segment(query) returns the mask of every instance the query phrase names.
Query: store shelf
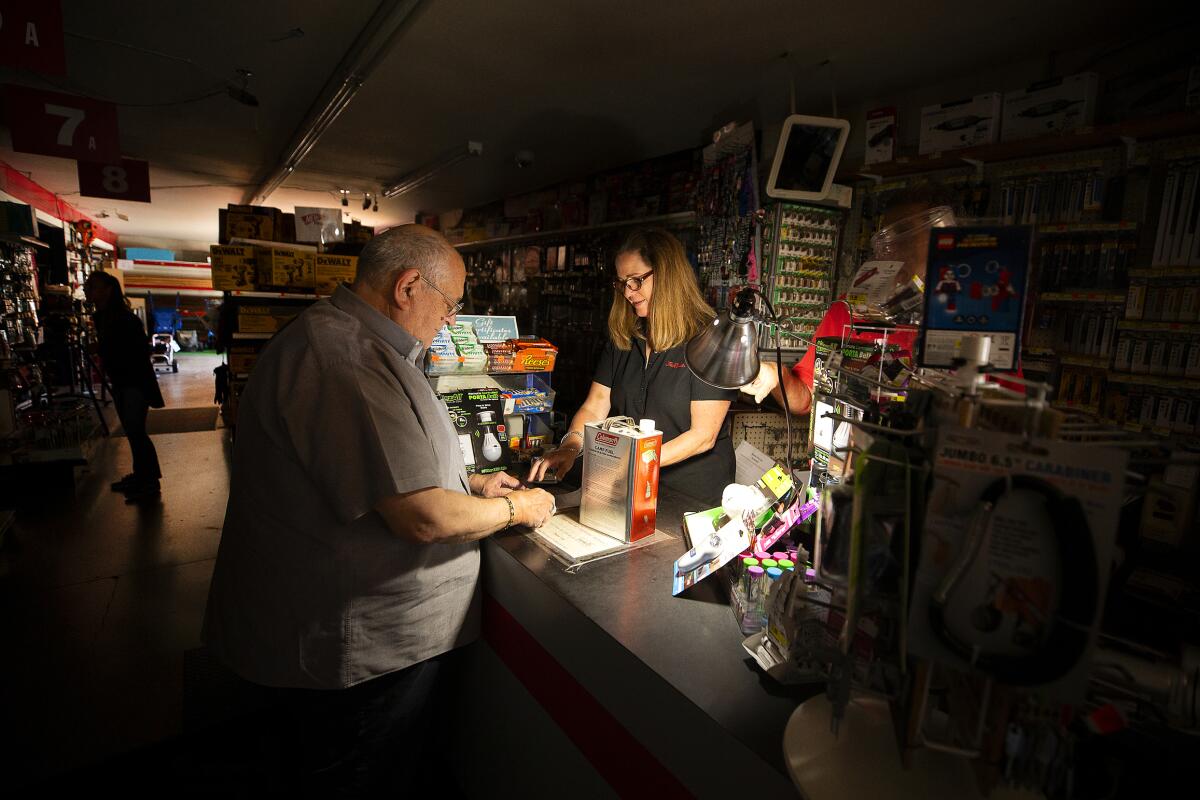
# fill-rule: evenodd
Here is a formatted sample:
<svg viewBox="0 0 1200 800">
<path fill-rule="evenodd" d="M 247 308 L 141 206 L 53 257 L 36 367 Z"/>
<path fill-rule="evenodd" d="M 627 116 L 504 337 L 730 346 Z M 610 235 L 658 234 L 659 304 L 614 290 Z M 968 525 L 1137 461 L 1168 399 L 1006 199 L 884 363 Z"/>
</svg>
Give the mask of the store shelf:
<svg viewBox="0 0 1200 800">
<path fill-rule="evenodd" d="M 1039 225 L 1037 229 L 1040 234 L 1046 235 L 1061 234 L 1096 233 L 1134 231 L 1138 228 L 1138 222 L 1095 222 L 1093 223 L 1072 223 Z"/>
<path fill-rule="evenodd" d="M 837 180 L 844 181 L 858 178 L 886 178 L 973 166 L 978 162 L 991 163 L 1062 154 L 1077 151 L 1122 145 L 1129 141 L 1152 140 L 1200 133 L 1200 114 L 1192 112 L 1178 112 L 1171 114 L 1096 126 L 1058 135 L 978 146 L 942 153 L 898 159 L 886 163 L 866 165 L 848 165 L 839 170 Z"/>
<path fill-rule="evenodd" d="M 276 299 L 317 300 L 319 296 L 315 294 L 296 293 L 231 290 L 226 293 L 233 297 L 239 297 L 263 299 Z"/>
<path fill-rule="evenodd" d="M 1064 354 L 1059 359 L 1060 363 L 1064 365 L 1081 367 L 1107 369 L 1111 366 L 1112 360 L 1112 356 L 1086 356 L 1080 355 Z"/>
<path fill-rule="evenodd" d="M 1161 278 L 1172 278 L 1183 277 L 1200 278 L 1200 265 L 1195 266 L 1173 266 L 1133 269 L 1129 271 L 1129 277 L 1146 279 Z"/>
<path fill-rule="evenodd" d="M 26 235 L 7 233 L 0 233 L 0 241 L 11 244 L 32 246 L 42 248 L 49 248 L 48 244 L 38 239 Z"/>
<path fill-rule="evenodd" d="M 463 250 L 508 244 L 515 244 L 543 239 L 646 225 L 684 225 L 694 223 L 696 218 L 695 213 L 688 211 L 669 214 L 590 226 L 583 226 L 507 236 L 454 244 L 455 249 Z"/>
<path fill-rule="evenodd" d="M 1108 382 L 1117 383 L 1135 384 L 1147 387 L 1165 389 L 1200 390 L 1200 379 L 1194 379 L 1173 377 L 1157 376 L 1138 373 L 1112 372 L 1107 377 Z"/>
<path fill-rule="evenodd" d="M 1072 302 L 1118 304 L 1124 304 L 1128 298 L 1125 292 L 1119 292 L 1085 291 L 1047 292 L 1038 294 L 1038 300 L 1042 302 Z"/>
<path fill-rule="evenodd" d="M 271 333 L 232 333 L 232 340 L 264 340 L 269 339 L 275 334 Z"/>
<path fill-rule="evenodd" d="M 1124 330 L 1144 332 L 1165 332 L 1200 333 L 1200 323 L 1122 320 L 1117 323 L 1118 330 Z"/>
</svg>

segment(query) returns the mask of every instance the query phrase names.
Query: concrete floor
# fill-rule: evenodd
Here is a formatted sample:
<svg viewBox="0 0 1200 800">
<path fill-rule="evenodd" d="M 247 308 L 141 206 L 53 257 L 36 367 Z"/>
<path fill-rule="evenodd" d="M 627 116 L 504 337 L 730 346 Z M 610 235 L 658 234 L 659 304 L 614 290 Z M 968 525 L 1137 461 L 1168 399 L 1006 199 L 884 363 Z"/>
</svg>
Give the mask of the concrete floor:
<svg viewBox="0 0 1200 800">
<path fill-rule="evenodd" d="M 217 430 L 154 436 L 164 474 L 161 503 L 144 507 L 129 506 L 107 484 L 131 470 L 130 455 L 123 437 L 103 441 L 77 482 L 74 497 L 59 497 L 19 513 L 0 553 L 0 730 L 0 755 L 5 787 L 30 785 L 182 733 L 184 653 L 200 646 L 199 635 L 228 492 L 229 432 Z M 219 357 L 183 354 L 180 373 L 160 375 L 160 385 L 169 407 L 212 404 L 212 368 L 221 362 Z"/>
</svg>

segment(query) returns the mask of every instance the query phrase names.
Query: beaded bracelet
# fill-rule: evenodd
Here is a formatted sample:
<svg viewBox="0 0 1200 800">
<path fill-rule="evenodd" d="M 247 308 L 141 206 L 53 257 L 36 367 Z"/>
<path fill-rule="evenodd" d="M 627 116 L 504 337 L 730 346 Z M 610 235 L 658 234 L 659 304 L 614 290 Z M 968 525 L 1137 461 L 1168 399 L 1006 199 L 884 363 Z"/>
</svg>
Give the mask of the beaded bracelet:
<svg viewBox="0 0 1200 800">
<path fill-rule="evenodd" d="M 507 503 L 509 515 L 508 521 L 505 527 L 507 528 L 512 527 L 515 519 L 515 509 L 514 505 L 509 497 L 505 496 L 501 498 Z"/>
</svg>

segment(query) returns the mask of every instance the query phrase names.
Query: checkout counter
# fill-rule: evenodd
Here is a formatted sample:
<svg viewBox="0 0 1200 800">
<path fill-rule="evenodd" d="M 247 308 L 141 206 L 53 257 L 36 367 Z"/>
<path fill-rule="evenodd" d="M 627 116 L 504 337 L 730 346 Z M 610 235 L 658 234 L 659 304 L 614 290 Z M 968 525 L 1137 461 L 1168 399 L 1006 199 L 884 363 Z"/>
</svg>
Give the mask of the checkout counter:
<svg viewBox="0 0 1200 800">
<path fill-rule="evenodd" d="M 821 686 L 806 687 L 799 696 L 764 677 L 744 650 L 722 578 L 716 575 L 675 598 L 671 593 L 673 562 L 687 549 L 680 530 L 683 513 L 704 509 L 701 502 L 664 488 L 658 500 L 658 527 L 677 538 L 584 565 L 573 573 L 522 533 L 510 532 L 487 539 L 483 547 L 483 634 L 481 642 L 466 650 L 458 736 L 465 738 L 464 751 L 481 755 L 477 762 L 465 765 L 459 781 L 472 796 L 495 796 L 500 786 L 518 787 L 525 796 L 600 797 L 796 797 L 783 761 L 784 730 L 799 701 L 823 690 Z"/>
</svg>

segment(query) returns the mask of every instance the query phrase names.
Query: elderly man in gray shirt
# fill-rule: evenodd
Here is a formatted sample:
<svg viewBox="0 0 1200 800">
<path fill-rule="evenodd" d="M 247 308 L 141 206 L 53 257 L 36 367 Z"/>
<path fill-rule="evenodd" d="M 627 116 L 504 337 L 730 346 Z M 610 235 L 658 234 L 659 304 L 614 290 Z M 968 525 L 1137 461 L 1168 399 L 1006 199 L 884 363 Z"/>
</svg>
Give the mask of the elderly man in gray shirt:
<svg viewBox="0 0 1200 800">
<path fill-rule="evenodd" d="M 478 626 L 479 539 L 512 525 L 541 526 L 553 512 L 553 498 L 541 489 L 520 490 L 520 481 L 504 473 L 468 476 L 446 407 L 432 390 L 422 371 L 423 354 L 439 329 L 460 311 L 466 272 L 461 257 L 438 233 L 412 224 L 388 230 L 364 247 L 354 284 L 313 305 L 273 339 L 260 356 L 241 401 L 227 512 L 208 602 L 203 639 L 243 679 L 279 690 L 304 789 L 323 795 L 381 790 L 412 774 L 440 656 L 476 638 Z"/>
</svg>

